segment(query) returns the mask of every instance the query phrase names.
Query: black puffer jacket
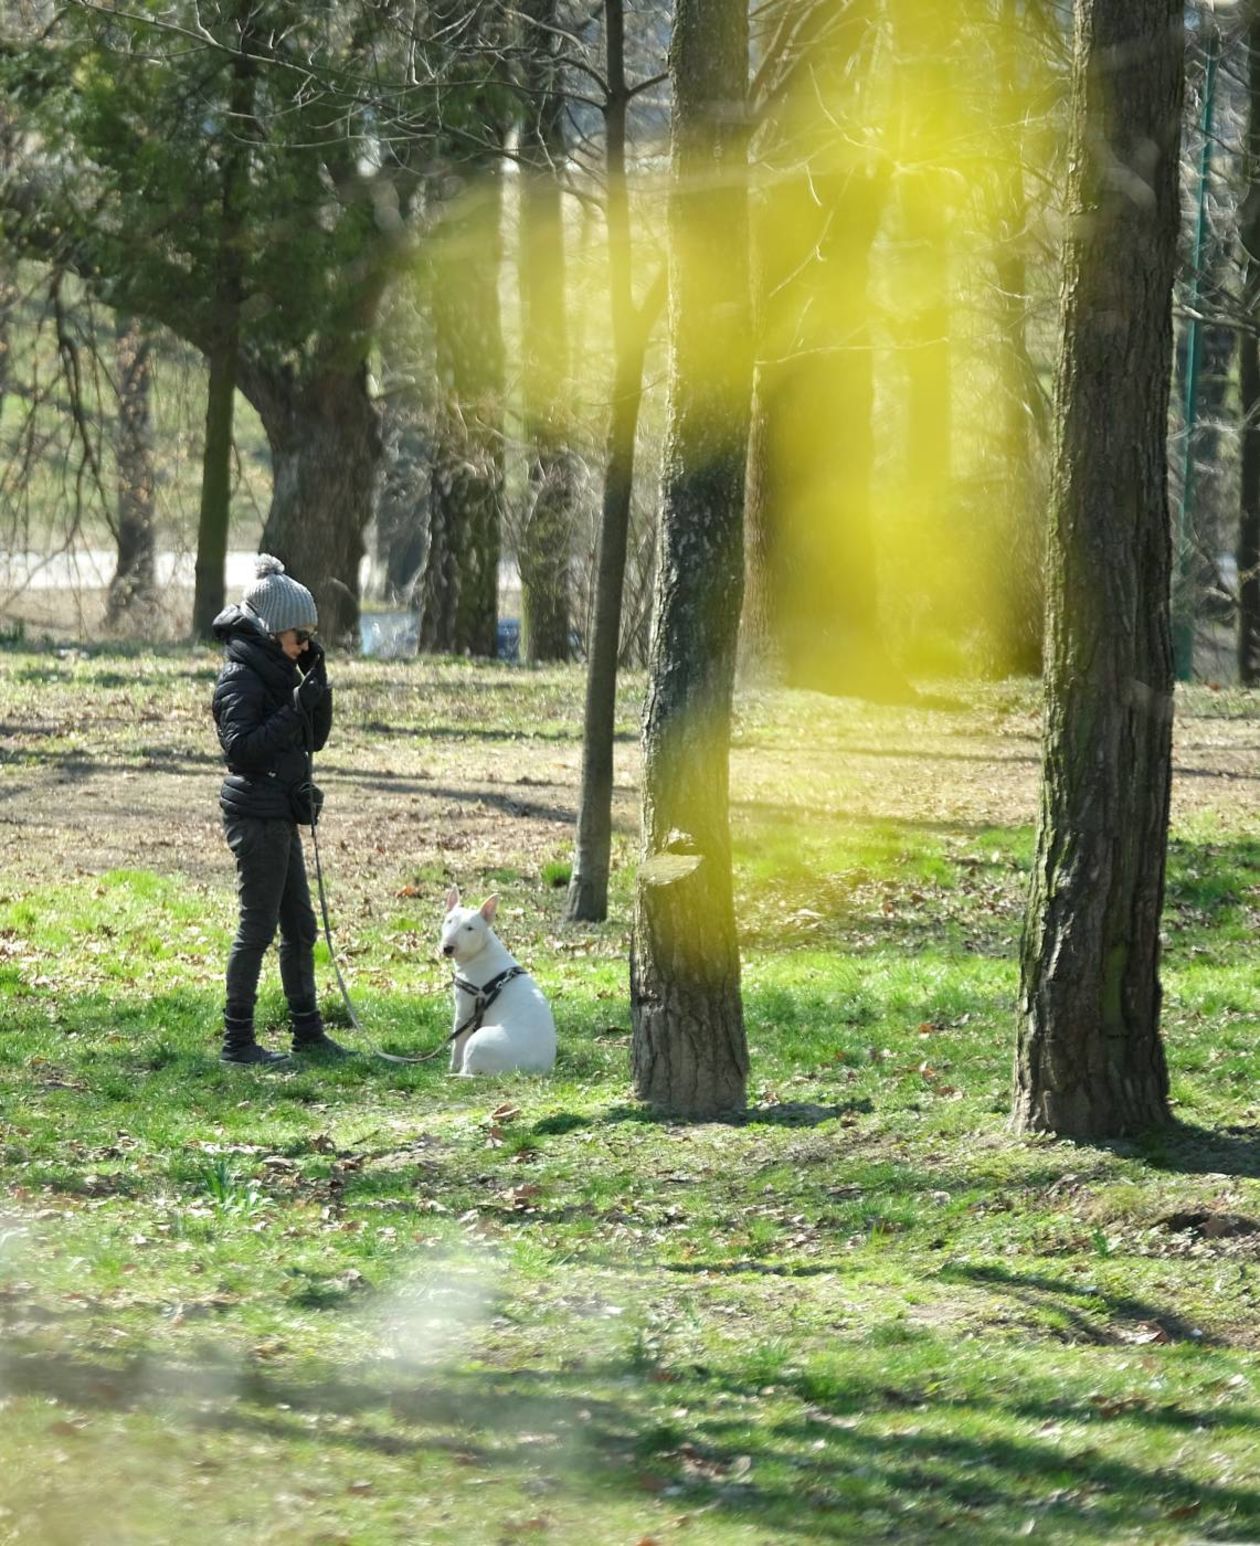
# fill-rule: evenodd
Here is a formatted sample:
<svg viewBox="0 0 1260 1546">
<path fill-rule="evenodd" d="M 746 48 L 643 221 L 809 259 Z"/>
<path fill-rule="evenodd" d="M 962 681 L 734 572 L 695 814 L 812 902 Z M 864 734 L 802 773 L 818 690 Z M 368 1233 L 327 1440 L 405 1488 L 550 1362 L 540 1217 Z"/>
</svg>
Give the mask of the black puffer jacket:
<svg viewBox="0 0 1260 1546">
<path fill-rule="evenodd" d="M 212 710 L 229 771 L 220 791 L 220 805 L 228 814 L 268 819 L 291 819 L 289 789 L 304 782 L 307 775 L 303 711 L 295 705 L 293 695 L 302 674 L 254 616 L 232 604 L 213 621 L 213 634 L 224 644 L 226 658 L 214 690 Z M 313 750 L 320 751 L 327 741 L 332 721 L 332 693 L 327 690 L 311 716 Z"/>
</svg>

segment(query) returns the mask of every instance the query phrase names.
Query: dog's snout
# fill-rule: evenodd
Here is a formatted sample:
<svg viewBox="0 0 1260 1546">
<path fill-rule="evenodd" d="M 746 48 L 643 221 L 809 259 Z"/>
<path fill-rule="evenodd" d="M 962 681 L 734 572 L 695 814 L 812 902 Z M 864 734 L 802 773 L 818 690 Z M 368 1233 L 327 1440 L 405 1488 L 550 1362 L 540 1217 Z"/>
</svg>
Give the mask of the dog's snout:
<svg viewBox="0 0 1260 1546">
<path fill-rule="evenodd" d="M 442 952 L 443 956 L 448 957 L 452 956 L 454 953 L 454 947 L 450 944 L 442 946 Z"/>
</svg>

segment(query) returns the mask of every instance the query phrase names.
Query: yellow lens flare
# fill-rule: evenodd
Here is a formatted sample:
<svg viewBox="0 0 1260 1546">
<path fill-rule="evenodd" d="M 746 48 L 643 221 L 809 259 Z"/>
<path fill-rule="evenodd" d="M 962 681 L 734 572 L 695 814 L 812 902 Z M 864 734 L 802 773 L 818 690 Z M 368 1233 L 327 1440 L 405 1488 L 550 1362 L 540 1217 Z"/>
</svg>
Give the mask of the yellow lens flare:
<svg viewBox="0 0 1260 1546">
<path fill-rule="evenodd" d="M 703 329 L 671 340 L 668 312 L 661 319 L 645 377 L 644 425 L 658 437 L 664 420 L 668 346 L 684 350 L 697 408 L 738 434 L 753 400 L 749 520 L 756 553 L 767 553 L 779 646 L 801 657 L 803 684 L 830 687 L 824 657 L 868 639 L 911 674 L 1003 668 L 1012 631 L 1039 636 L 1041 602 L 1037 569 L 1045 496 L 1047 399 L 1055 346 L 1056 158 L 1060 155 L 1064 62 L 1023 9 L 995 0 L 893 0 L 881 6 L 848 0 L 767 34 L 748 123 L 748 236 L 731 218 L 722 183 L 692 189 L 680 216 L 665 143 L 635 145 L 630 188 L 636 296 L 641 297 L 672 250 L 674 273 L 700 274 L 700 288 L 722 296 L 748 245 L 753 335 L 747 350 L 741 306 L 712 306 Z M 566 380 L 555 384 L 554 425 L 599 459 L 612 389 L 610 266 L 598 192 L 571 174 L 581 196 L 564 199 Z M 487 239 L 485 187 L 473 181 L 446 212 L 422 262 L 427 285 L 458 289 L 473 271 Z M 503 173 L 498 235 L 510 259 L 519 234 L 519 177 Z M 520 358 L 520 322 L 510 271 L 500 287 L 509 358 Z"/>
</svg>

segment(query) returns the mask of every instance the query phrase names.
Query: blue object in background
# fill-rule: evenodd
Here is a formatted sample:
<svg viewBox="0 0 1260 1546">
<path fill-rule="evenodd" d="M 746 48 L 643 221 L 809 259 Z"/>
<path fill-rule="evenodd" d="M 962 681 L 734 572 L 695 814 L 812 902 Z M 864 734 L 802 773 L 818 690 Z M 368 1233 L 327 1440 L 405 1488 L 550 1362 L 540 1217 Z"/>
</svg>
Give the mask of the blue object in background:
<svg viewBox="0 0 1260 1546">
<path fill-rule="evenodd" d="M 359 622 L 360 646 L 363 656 L 384 659 L 409 658 L 417 655 L 419 647 L 419 615 L 412 611 L 394 611 L 390 612 L 361 612 Z"/>
<path fill-rule="evenodd" d="M 498 659 L 512 663 L 518 662 L 520 650 L 520 621 L 514 618 L 500 618 L 497 623 L 496 651 Z"/>
</svg>

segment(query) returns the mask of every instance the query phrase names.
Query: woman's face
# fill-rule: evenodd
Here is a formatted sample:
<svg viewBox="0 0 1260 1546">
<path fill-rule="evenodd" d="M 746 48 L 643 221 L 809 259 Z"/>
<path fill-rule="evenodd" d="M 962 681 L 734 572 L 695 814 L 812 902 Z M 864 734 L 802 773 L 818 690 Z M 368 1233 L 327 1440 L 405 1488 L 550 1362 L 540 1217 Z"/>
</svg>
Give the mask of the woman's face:
<svg viewBox="0 0 1260 1546">
<path fill-rule="evenodd" d="M 277 641 L 286 657 L 293 661 L 297 661 L 302 654 L 308 650 L 309 633 L 305 630 L 290 629 L 276 635 Z"/>
</svg>

